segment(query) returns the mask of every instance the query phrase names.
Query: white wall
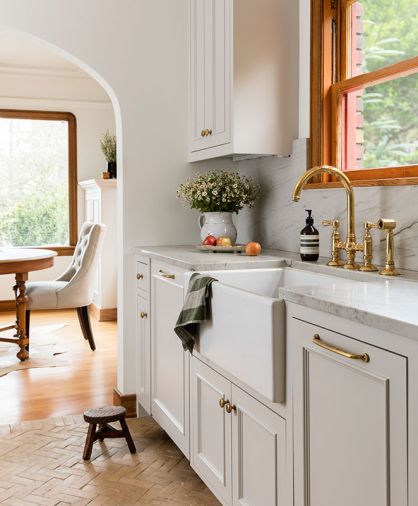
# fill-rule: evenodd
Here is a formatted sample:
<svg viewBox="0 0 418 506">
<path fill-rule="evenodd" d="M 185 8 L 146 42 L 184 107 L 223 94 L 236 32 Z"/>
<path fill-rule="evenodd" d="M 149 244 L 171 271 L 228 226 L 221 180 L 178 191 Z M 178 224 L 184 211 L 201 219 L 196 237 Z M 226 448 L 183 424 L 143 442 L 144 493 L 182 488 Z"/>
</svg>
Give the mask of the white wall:
<svg viewBox="0 0 418 506">
<path fill-rule="evenodd" d="M 118 282 L 119 330 L 118 385 L 122 392 L 135 392 L 135 371 L 134 356 L 135 343 L 134 282 L 132 247 L 139 244 L 176 244 L 193 242 L 198 233 L 195 215 L 182 207 L 175 197 L 175 188 L 192 172 L 186 162 L 187 76 L 186 43 L 187 39 L 186 20 L 186 0 L 99 0 L 60 2 L 53 0 L 22 0 L 18 2 L 0 0 L 1 24 L 32 34 L 60 48 L 100 81 L 112 98 L 116 111 L 116 129 L 119 143 L 118 160 L 118 179 L 119 277 Z"/>
<path fill-rule="evenodd" d="M 90 77 L 65 77 L 58 75 L 41 73 L 35 74 L 36 69 L 31 69 L 30 74 L 22 72 L 0 72 L 0 108 L 11 109 L 48 110 L 71 112 L 76 116 L 77 124 L 77 172 L 79 181 L 99 177 L 106 164 L 99 143 L 100 136 L 108 129 L 111 133 L 115 130 L 113 108 L 109 98 L 101 86 Z M 50 280 L 55 278 L 64 271 L 69 261 L 69 257 L 57 257 L 54 265 L 51 269 L 30 273 L 30 280 Z M 9 300 L 13 298 L 12 288 L 13 284 L 12 276 L 1 276 L 0 281 L 0 300 Z M 84 215 L 84 192 L 79 187 L 78 196 L 78 219 L 80 226 L 83 221 Z"/>
</svg>

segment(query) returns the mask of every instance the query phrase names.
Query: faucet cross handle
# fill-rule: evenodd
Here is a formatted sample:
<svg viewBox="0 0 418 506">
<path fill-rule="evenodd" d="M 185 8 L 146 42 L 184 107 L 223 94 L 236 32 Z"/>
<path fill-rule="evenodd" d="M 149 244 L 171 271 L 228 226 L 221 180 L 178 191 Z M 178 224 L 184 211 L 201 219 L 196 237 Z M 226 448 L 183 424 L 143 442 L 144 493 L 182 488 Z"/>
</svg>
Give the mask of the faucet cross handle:
<svg viewBox="0 0 418 506">
<path fill-rule="evenodd" d="M 378 270 L 376 266 L 372 264 L 373 258 L 373 245 L 372 236 L 370 232 L 371 229 L 378 228 L 378 223 L 374 223 L 367 221 L 364 224 L 363 250 L 363 265 L 360 266 L 360 271 L 367 272 L 374 272 Z"/>
<path fill-rule="evenodd" d="M 340 221 L 335 219 L 333 220 L 323 220 L 322 223 L 323 226 L 332 226 L 334 230 L 335 229 L 339 229 Z"/>
<path fill-rule="evenodd" d="M 328 266 L 339 267 L 344 263 L 340 259 L 340 238 L 339 227 L 340 223 L 339 220 L 333 219 L 335 220 L 323 220 L 322 223 L 323 226 L 331 226 L 333 229 L 332 235 L 331 252 L 331 260 L 327 264 Z"/>
</svg>

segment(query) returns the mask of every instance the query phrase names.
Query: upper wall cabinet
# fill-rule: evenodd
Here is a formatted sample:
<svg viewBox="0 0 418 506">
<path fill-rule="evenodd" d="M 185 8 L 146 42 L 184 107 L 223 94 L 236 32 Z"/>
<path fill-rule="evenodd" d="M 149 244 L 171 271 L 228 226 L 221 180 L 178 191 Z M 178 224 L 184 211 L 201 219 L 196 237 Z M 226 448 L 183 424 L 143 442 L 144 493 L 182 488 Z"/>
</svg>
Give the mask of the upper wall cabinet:
<svg viewBox="0 0 418 506">
<path fill-rule="evenodd" d="M 224 156 L 281 155 L 291 155 L 292 142 L 297 136 L 298 96 L 298 9 L 297 2 L 285 0 L 189 0 L 189 162 Z"/>
</svg>

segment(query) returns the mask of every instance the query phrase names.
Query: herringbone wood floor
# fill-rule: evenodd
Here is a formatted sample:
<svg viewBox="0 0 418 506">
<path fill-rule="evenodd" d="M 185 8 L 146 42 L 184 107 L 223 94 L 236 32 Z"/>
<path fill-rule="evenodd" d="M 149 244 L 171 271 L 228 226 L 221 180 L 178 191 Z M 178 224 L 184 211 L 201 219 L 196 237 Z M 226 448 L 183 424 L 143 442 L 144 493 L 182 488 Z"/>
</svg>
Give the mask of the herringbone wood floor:
<svg viewBox="0 0 418 506">
<path fill-rule="evenodd" d="M 44 421 L 28 422 L 0 427 L 0 504 L 14 506 L 55 505 L 111 505 L 162 505 L 166 506 L 193 505 L 218 505 L 217 501 L 193 471 L 180 451 L 151 418 L 133 419 L 127 420 L 137 448 L 137 454 L 130 454 L 123 439 L 105 440 L 104 444 L 96 441 L 90 463 L 82 461 L 82 453 L 87 427 L 81 416 L 68 416 Z"/>
</svg>

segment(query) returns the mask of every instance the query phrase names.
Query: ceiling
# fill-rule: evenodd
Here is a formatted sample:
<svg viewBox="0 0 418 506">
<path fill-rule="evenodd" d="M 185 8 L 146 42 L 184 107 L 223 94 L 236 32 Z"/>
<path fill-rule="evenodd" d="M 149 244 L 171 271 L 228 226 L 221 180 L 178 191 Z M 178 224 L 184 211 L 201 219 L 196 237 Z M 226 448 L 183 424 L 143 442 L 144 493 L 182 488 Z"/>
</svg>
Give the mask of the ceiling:
<svg viewBox="0 0 418 506">
<path fill-rule="evenodd" d="M 63 76 L 65 75 L 82 78 L 89 78 L 89 76 L 75 65 L 50 49 L 35 39 L 15 31 L 2 28 L 0 30 L 0 72 L 4 73 L 43 74 L 59 75 Z"/>
</svg>

